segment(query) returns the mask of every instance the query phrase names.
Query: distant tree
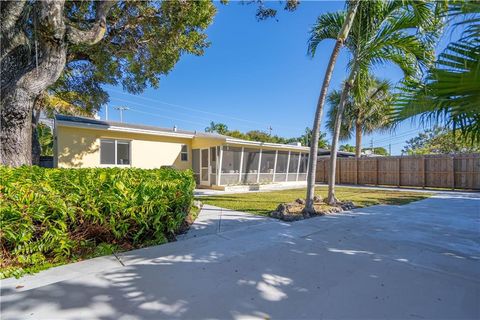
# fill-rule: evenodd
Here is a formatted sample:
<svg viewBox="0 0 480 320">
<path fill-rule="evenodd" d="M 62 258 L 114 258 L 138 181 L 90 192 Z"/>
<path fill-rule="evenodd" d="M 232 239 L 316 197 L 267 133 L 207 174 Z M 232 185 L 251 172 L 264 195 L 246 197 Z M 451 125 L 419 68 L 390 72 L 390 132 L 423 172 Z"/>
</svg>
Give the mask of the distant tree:
<svg viewBox="0 0 480 320">
<path fill-rule="evenodd" d="M 364 80 L 354 82 L 350 95 L 345 104 L 339 136 L 340 140 L 349 140 L 355 133 L 355 156 L 360 158 L 363 134 L 368 134 L 380 130 L 386 130 L 392 126 L 391 117 L 394 109 L 393 104 L 393 96 L 390 92 L 390 83 L 385 80 L 381 80 L 368 75 Z M 337 113 L 337 109 L 340 101 L 341 93 L 336 90 L 330 93 L 327 99 L 330 109 L 327 116 L 327 126 L 333 135 Z"/>
<path fill-rule="evenodd" d="M 235 138 L 246 140 L 264 142 L 285 144 L 295 142 L 300 142 L 304 146 L 308 146 L 312 140 L 312 130 L 307 127 L 304 134 L 299 137 L 286 138 L 276 135 L 272 135 L 260 130 L 253 130 L 243 133 L 238 130 L 234 130 L 230 131 L 227 125 L 223 123 L 216 123 L 211 120 L 209 127 L 205 127 L 205 132 L 215 132 L 220 134 L 229 136 Z M 326 134 L 324 133 L 320 136 L 319 143 L 319 148 L 328 148 L 326 137 L 325 139 Z"/>
<path fill-rule="evenodd" d="M 365 155 L 367 152 L 371 152 L 372 154 L 379 155 L 388 156 L 390 155 L 388 151 L 383 147 L 374 147 L 372 151 L 372 148 L 363 148 L 362 150 Z"/>
<path fill-rule="evenodd" d="M 215 132 L 219 134 L 225 135 L 229 132 L 228 127 L 226 124 L 220 123 L 216 123 L 212 121 L 209 127 L 205 128 L 205 132 L 215 133 L 213 132 Z"/>
<path fill-rule="evenodd" d="M 308 127 L 305 128 L 305 133 L 295 140 L 298 141 L 304 146 L 312 146 L 310 145 L 313 140 L 313 134 L 312 130 Z M 318 148 L 321 149 L 326 149 L 329 147 L 328 143 L 326 139 L 326 133 L 323 132 L 319 134 L 318 143 Z"/>
<path fill-rule="evenodd" d="M 343 145 L 342 144 L 339 148 L 340 151 L 349 152 L 355 152 L 356 148 L 357 147 L 347 144 Z"/>
<path fill-rule="evenodd" d="M 40 146 L 42 156 L 53 156 L 53 136 L 52 131 L 49 126 L 46 125 L 42 123 L 39 123 L 37 127 L 38 138 Z"/>
<path fill-rule="evenodd" d="M 402 150 L 402 154 L 414 155 L 423 154 L 446 154 L 469 153 L 473 153 L 480 152 L 480 144 L 472 144 L 468 141 L 462 138 L 462 132 L 459 130 L 455 132 L 449 129 L 440 127 L 435 127 L 420 133 L 415 137 L 406 141 L 406 144 Z"/>
</svg>

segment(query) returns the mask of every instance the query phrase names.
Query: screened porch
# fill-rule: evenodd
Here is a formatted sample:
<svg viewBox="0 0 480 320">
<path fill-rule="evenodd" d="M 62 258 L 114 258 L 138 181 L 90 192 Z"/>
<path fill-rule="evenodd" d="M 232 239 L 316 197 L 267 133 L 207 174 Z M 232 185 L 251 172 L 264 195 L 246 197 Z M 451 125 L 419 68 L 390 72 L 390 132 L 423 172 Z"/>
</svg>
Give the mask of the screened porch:
<svg viewBox="0 0 480 320">
<path fill-rule="evenodd" d="M 239 185 L 262 184 L 273 183 L 306 181 L 307 177 L 308 159 L 308 152 L 304 151 L 264 148 L 245 147 L 224 145 L 201 149 L 193 149 L 192 164 L 198 185 L 207 186 L 220 186 Z"/>
</svg>

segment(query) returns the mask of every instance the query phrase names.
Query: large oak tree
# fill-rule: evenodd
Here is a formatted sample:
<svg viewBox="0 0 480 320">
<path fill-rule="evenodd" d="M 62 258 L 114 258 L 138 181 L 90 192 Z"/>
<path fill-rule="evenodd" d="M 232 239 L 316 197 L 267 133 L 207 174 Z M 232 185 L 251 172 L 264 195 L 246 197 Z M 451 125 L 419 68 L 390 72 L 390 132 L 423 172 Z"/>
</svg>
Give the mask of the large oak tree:
<svg viewBox="0 0 480 320">
<path fill-rule="evenodd" d="M 95 92 L 96 96 L 82 95 L 96 100 L 96 105 L 106 99 L 101 90 L 101 84 L 122 85 L 124 89 L 132 93 L 140 93 L 148 86 L 158 87 L 160 78 L 172 69 L 183 53 L 201 55 L 208 44 L 204 31 L 212 21 L 215 11 L 214 5 L 209 1 L 74 1 L 44 0 L 40 1 L 1 1 L 0 6 L 1 36 L 1 95 L 0 162 L 6 165 L 17 166 L 31 163 L 31 128 L 34 105 L 52 90 L 77 103 L 83 100 L 65 89 L 78 86 L 80 90 Z M 87 108 L 89 99 L 83 99 Z"/>
</svg>

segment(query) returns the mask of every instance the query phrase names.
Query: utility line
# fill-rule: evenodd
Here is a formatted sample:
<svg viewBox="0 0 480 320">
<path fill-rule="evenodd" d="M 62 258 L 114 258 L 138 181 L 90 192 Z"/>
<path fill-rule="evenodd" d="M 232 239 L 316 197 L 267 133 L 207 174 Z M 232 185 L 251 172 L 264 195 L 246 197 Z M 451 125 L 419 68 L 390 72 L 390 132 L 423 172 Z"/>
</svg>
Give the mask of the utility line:
<svg viewBox="0 0 480 320">
<path fill-rule="evenodd" d="M 112 100 L 119 101 L 138 107 L 151 109 L 152 110 L 166 110 L 160 107 L 151 106 L 134 102 L 130 100 L 123 99 L 114 97 L 111 97 Z M 209 123 L 214 120 L 211 118 L 200 117 L 196 115 L 193 115 L 188 113 L 169 110 L 166 111 L 185 116 L 194 117 L 198 119 L 204 120 Z M 258 128 L 257 126 L 241 124 L 237 126 L 239 127 L 248 128 Z"/>
<path fill-rule="evenodd" d="M 141 99 L 159 104 L 162 104 L 183 109 L 195 112 L 203 113 L 205 114 L 221 116 L 227 118 L 234 120 L 252 123 L 257 124 L 268 127 L 270 125 L 265 123 L 264 123 L 241 118 L 235 117 L 229 115 L 216 112 L 211 112 L 199 109 L 171 103 L 167 102 L 134 95 L 132 94 L 113 89 L 109 90 L 123 95 L 132 96 L 136 98 L 137 99 Z"/>
<path fill-rule="evenodd" d="M 166 116 L 148 112 L 142 111 L 135 109 L 130 109 L 130 111 L 142 114 L 168 119 L 177 121 L 189 123 L 197 125 L 205 126 L 209 126 L 207 124 L 193 121 L 177 118 Z"/>
</svg>

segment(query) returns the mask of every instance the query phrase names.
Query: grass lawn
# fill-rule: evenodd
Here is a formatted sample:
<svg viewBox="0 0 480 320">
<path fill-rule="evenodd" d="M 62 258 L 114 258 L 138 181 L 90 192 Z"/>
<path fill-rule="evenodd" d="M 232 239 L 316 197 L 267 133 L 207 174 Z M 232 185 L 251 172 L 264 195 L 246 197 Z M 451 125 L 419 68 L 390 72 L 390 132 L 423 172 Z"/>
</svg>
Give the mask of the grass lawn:
<svg viewBox="0 0 480 320">
<path fill-rule="evenodd" d="M 283 190 L 267 192 L 262 192 L 235 194 L 231 194 L 215 196 L 202 197 L 197 199 L 206 204 L 259 215 L 268 215 L 268 213 L 274 211 L 279 203 L 291 202 L 298 198 L 305 198 L 306 189 L 292 189 L 290 190 Z M 339 200 L 344 201 L 353 201 L 357 207 L 363 207 L 380 204 L 397 205 L 401 205 L 420 200 L 430 197 L 433 194 L 427 193 L 401 191 L 376 190 L 348 188 L 344 187 L 336 187 L 336 195 Z M 316 194 L 326 198 L 327 194 L 327 187 L 316 187 Z"/>
</svg>

